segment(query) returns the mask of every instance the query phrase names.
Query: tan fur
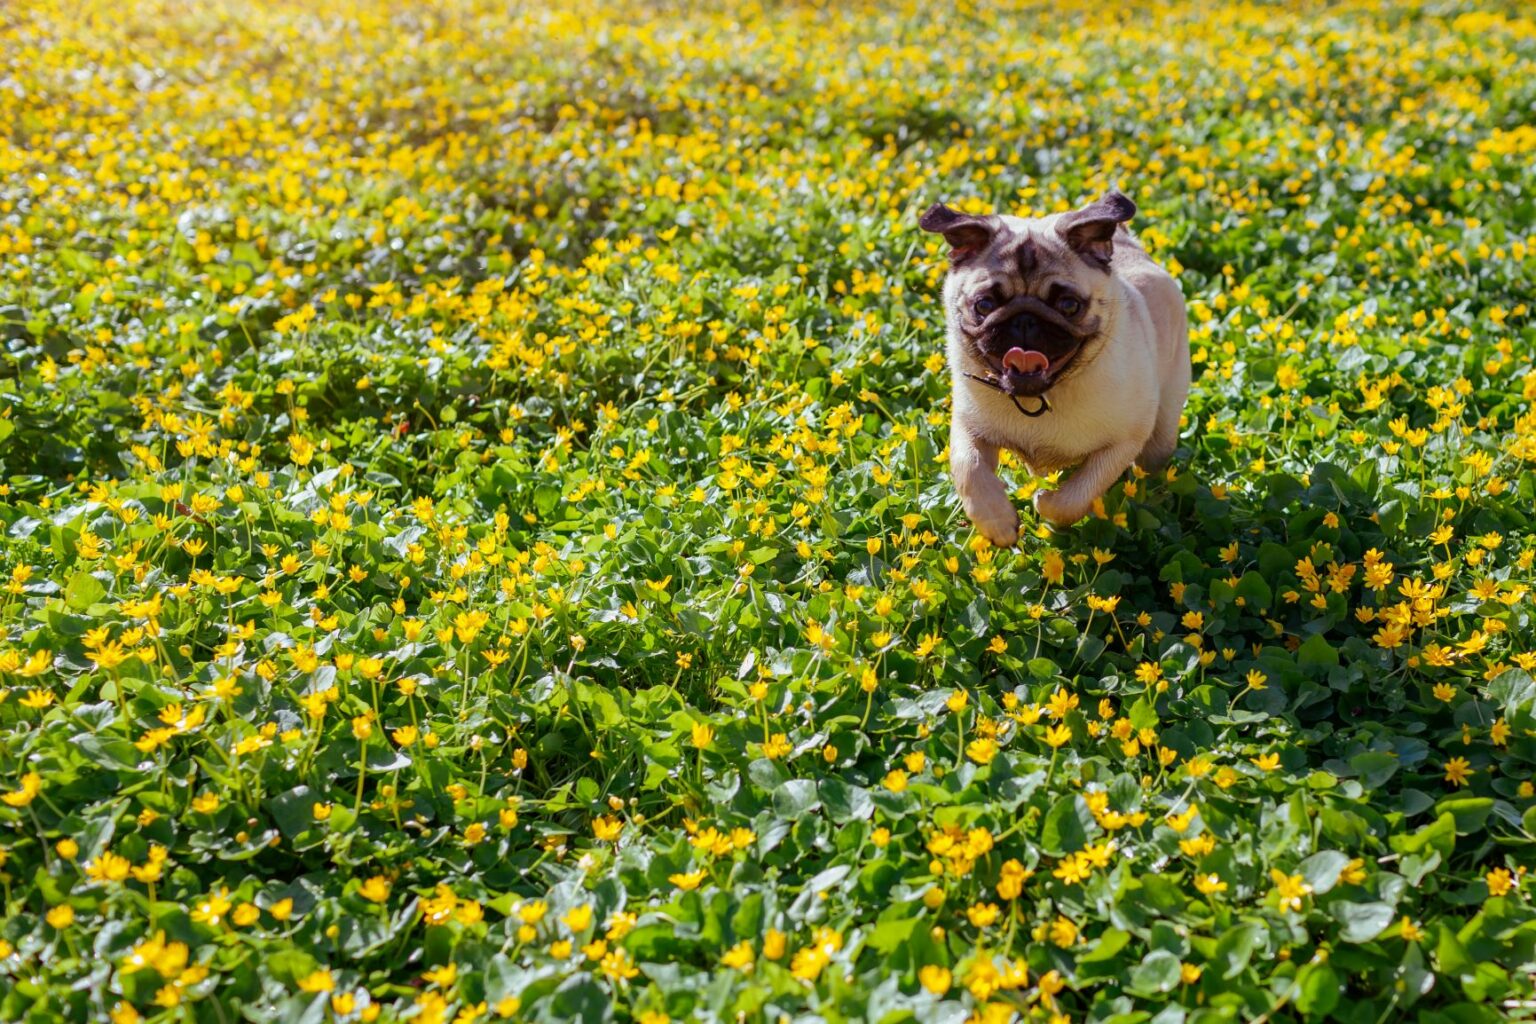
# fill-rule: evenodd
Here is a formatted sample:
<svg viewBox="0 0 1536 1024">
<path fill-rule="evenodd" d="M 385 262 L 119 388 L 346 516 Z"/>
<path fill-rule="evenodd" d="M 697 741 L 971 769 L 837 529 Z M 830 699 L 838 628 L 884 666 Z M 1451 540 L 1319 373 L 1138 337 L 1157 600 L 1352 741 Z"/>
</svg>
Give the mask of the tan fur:
<svg viewBox="0 0 1536 1024">
<path fill-rule="evenodd" d="M 1075 466 L 1079 467 L 1053 490 L 1042 490 L 1035 495 L 1036 512 L 1055 525 L 1066 526 L 1089 514 L 1094 501 L 1134 462 L 1147 469 L 1163 465 L 1173 454 L 1191 377 L 1185 305 L 1180 288 L 1123 227 L 1115 232 L 1109 274 L 1072 249 L 1056 230 L 1057 215 L 1042 218 L 990 217 L 1000 227 L 991 248 L 1007 248 L 1009 259 L 968 258 L 950 272 L 944 289 L 953 390 L 951 467 L 957 492 L 974 526 L 995 545 L 1007 546 L 1017 542 L 1020 519 L 995 469 L 1000 448 L 1016 451 L 1037 476 Z M 1033 419 L 1022 414 L 1009 397 L 963 375 L 987 376 L 990 370 L 960 325 L 977 284 L 1008 275 L 1012 267 L 1008 289 L 1043 293 L 1052 280 L 1066 279 L 1092 298 L 1088 309 L 1102 320 L 1099 330 L 1047 392 L 1052 411 Z M 1035 270 L 1024 280 L 1011 257 L 1025 237 L 1036 247 Z"/>
</svg>

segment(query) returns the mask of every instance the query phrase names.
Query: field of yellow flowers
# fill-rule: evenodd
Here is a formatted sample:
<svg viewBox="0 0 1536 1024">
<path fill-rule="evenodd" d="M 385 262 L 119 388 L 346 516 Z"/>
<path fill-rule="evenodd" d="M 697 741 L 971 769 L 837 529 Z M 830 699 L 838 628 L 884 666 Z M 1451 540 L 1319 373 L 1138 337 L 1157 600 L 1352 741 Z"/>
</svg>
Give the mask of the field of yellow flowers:
<svg viewBox="0 0 1536 1024">
<path fill-rule="evenodd" d="M 0 9 L 0 1013 L 4 1021 L 772 1021 L 1495 1021 L 1531 1012 L 1536 965 L 1536 512 L 1536 19 L 1516 0 L 1475 11 L 1439 0 L 1234 5 L 721 3 L 15 0 Z M 947 476 L 940 242 L 914 226 L 931 201 L 1018 212 L 1062 210 L 1117 184 L 1142 207 L 1135 227 L 1189 296 L 1196 378 L 1179 456 L 1165 474 L 1127 476 L 1083 525 L 993 550 L 961 521 Z M 1021 507 L 1037 483 L 1010 468 Z"/>
</svg>

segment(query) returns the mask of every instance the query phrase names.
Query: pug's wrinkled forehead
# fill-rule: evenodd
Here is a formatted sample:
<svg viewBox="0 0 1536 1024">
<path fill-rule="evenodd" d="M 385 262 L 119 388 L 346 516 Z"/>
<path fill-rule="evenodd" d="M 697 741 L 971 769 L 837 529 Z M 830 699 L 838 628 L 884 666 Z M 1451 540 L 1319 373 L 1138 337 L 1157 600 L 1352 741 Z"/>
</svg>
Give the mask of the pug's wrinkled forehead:
<svg viewBox="0 0 1536 1024">
<path fill-rule="evenodd" d="M 1028 221 L 994 215 L 964 214 L 938 202 L 923 213 L 918 224 L 924 230 L 942 234 L 951 247 L 949 256 L 952 273 L 967 269 L 982 271 L 983 275 L 1023 282 L 1053 270 L 1075 276 L 1083 268 L 1105 275 L 1111 272 L 1114 235 L 1119 225 L 1133 218 L 1136 205 L 1118 191 L 1112 191 L 1089 205 L 1067 213 Z"/>
</svg>

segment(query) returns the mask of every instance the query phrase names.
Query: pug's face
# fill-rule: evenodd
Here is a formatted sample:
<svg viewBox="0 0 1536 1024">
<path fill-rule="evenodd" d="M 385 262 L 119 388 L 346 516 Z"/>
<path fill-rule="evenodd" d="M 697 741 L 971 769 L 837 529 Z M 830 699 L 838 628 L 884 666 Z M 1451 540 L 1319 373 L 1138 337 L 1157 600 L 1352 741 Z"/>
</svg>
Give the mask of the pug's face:
<svg viewBox="0 0 1536 1024">
<path fill-rule="evenodd" d="M 1088 206 L 1068 213 L 1036 219 L 961 214 L 939 203 L 928 209 L 919 221 L 922 229 L 942 233 L 951 247 L 951 268 L 945 291 L 950 322 L 969 343 L 977 360 L 1005 393 L 1018 396 L 1040 396 L 1073 368 L 1085 362 L 1085 353 L 1097 342 L 1110 281 L 1114 230 L 1134 215 L 1136 206 L 1116 191 Z"/>
</svg>

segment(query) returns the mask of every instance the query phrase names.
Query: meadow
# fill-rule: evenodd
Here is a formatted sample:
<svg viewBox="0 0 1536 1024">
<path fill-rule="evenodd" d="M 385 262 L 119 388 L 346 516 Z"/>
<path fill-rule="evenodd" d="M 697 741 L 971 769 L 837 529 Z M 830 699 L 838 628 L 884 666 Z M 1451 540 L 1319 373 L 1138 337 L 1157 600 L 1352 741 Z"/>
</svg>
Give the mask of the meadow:
<svg viewBox="0 0 1536 1024">
<path fill-rule="evenodd" d="M 36 1022 L 920 1022 L 1497 1021 L 1536 1013 L 1536 567 L 1536 21 L 1525 5 L 1383 0 L 1314 4 L 554 2 L 12 0 L 0 12 L 0 1020 Z M 1138 203 L 1137 234 L 1177 274 L 1190 305 L 1195 380 L 1178 455 L 1166 472 L 1128 474 L 1083 524 L 1053 533 L 1026 506 L 1039 481 L 1004 463 L 1026 522 L 1018 548 L 995 550 L 964 523 L 948 479 L 941 242 L 914 223 L 928 203 L 1030 214 L 1068 209 L 1114 185 Z"/>
</svg>

